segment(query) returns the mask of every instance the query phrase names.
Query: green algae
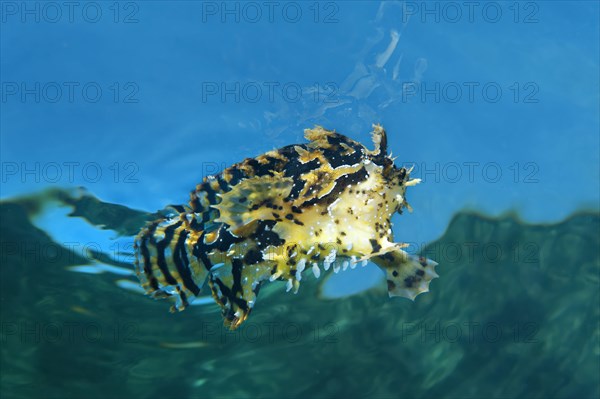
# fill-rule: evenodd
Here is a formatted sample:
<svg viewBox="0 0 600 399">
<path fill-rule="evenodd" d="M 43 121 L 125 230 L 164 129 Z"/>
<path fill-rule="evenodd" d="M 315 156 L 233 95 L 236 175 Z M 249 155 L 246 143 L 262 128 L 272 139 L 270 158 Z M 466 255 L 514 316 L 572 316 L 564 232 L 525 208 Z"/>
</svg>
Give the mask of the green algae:
<svg viewBox="0 0 600 399">
<path fill-rule="evenodd" d="M 108 397 L 228 397 L 350 397 L 394 398 L 449 397 L 473 398 L 488 397 L 599 397 L 600 321 L 600 214 L 589 212 L 578 213 L 557 224 L 529 225 L 509 214 L 495 219 L 469 212 L 457 213 L 441 238 L 425 247 L 422 253 L 437 261 L 440 278 L 431 282 L 431 292 L 419 296 L 414 302 L 401 298 L 388 299 L 383 286 L 349 297 L 332 300 L 319 296 L 321 280 L 305 279 L 298 295 L 286 294 L 284 284 L 266 284 L 250 319 L 236 333 L 223 329 L 216 305 L 195 306 L 181 313 L 169 314 L 167 305 L 114 285 L 119 278 L 109 274 L 92 275 L 67 271 L 67 267 L 93 263 L 89 258 L 52 241 L 51 237 L 31 223 L 31 209 L 41 210 L 29 200 L 0 203 L 1 270 L 1 381 L 3 397 L 101 398 Z M 90 196 L 84 200 L 62 199 L 74 208 L 72 215 L 123 234 L 131 234 L 151 215 L 99 201 Z M 53 257 L 41 256 L 35 248 L 54 247 Z"/>
</svg>

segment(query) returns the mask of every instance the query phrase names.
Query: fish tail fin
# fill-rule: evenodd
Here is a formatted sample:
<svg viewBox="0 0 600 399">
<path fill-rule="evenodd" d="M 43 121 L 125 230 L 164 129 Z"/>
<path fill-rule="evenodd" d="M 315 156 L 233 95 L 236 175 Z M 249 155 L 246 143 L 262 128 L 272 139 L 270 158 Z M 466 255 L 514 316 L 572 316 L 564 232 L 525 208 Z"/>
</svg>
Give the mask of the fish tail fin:
<svg viewBox="0 0 600 399">
<path fill-rule="evenodd" d="M 410 255 L 404 251 L 397 249 L 381 255 L 375 256 L 372 259 L 378 266 L 386 272 L 389 297 L 400 296 L 413 300 L 421 293 L 428 292 L 430 282 L 435 278 L 439 277 L 435 270 L 437 263 L 424 257 Z"/>
<path fill-rule="evenodd" d="M 191 230 L 186 222 L 185 213 L 181 213 L 179 217 L 158 219 L 147 224 L 135 238 L 135 259 L 134 264 L 136 273 L 146 293 L 156 299 L 169 298 L 175 302 L 171 308 L 171 312 L 184 310 L 189 304 L 190 300 L 198 296 L 205 281 L 208 273 L 199 263 L 193 254 L 191 249 L 197 238 L 197 232 Z"/>
</svg>

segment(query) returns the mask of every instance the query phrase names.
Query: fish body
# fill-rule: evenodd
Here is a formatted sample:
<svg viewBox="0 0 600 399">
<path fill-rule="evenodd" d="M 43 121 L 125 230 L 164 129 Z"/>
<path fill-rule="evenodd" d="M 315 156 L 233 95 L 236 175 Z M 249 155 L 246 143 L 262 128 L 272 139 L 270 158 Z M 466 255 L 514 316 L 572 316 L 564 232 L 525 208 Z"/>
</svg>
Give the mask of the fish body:
<svg viewBox="0 0 600 399">
<path fill-rule="evenodd" d="M 429 282 L 437 276 L 434 269 L 436 263 L 425 258 L 411 256 L 401 249 L 403 245 L 394 242 L 391 219 L 394 214 L 410 207 L 405 198 L 406 189 L 420 181 L 410 178 L 410 170 L 395 166 L 393 160 L 387 153 L 387 136 L 383 127 L 374 124 L 373 137 L 375 148 L 371 150 L 344 135 L 318 127 L 304 130 L 308 144 L 291 145 L 245 160 L 226 169 L 216 176 L 208 176 L 191 192 L 189 205 L 171 206 L 167 215 L 148 224 L 135 238 L 136 272 L 146 293 L 156 298 L 175 298 L 172 311 L 185 309 L 193 297 L 198 296 L 207 281 L 216 302 L 221 308 L 225 323 L 231 329 L 237 328 L 246 320 L 254 306 L 261 286 L 266 281 L 285 280 L 287 290 L 297 292 L 303 277 L 309 273 L 318 278 L 323 271 L 344 269 L 373 260 L 386 274 L 389 295 L 413 299 L 420 293 L 428 291 Z"/>
</svg>

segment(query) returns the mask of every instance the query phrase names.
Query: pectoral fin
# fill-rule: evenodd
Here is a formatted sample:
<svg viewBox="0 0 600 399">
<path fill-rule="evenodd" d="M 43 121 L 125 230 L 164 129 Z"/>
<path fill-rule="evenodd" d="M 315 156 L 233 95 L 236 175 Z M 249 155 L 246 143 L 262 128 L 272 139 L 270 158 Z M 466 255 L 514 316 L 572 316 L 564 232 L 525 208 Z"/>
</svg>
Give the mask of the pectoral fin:
<svg viewBox="0 0 600 399">
<path fill-rule="evenodd" d="M 413 300 L 418 294 L 429 291 L 429 283 L 435 278 L 439 277 L 435 271 L 436 262 L 422 257 L 413 256 L 399 249 L 388 252 L 385 254 L 372 257 L 371 260 L 386 272 L 389 297 L 402 296 Z"/>
<path fill-rule="evenodd" d="M 254 221 L 261 220 L 276 220 L 284 216 L 284 208 L 290 207 L 283 200 L 288 197 L 293 185 L 292 179 L 283 177 L 279 175 L 273 176 L 262 176 L 250 178 L 241 182 L 230 191 L 220 195 L 221 199 L 221 203 L 211 206 L 219 211 L 220 215 L 214 222 L 225 223 L 229 225 L 234 233 L 238 229 L 240 229 Z"/>
</svg>

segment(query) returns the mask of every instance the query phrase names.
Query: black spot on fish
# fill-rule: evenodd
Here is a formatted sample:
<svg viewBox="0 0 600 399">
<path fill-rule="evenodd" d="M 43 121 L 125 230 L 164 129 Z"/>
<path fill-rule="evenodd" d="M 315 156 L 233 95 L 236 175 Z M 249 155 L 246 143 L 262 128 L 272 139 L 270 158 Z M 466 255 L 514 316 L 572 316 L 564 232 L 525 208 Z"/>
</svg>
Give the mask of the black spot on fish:
<svg viewBox="0 0 600 399">
<path fill-rule="evenodd" d="M 371 239 L 369 240 L 372 247 L 372 253 L 375 253 L 380 251 L 382 247 L 381 246 L 377 241 L 376 239 Z"/>
<path fill-rule="evenodd" d="M 263 249 L 270 245 L 275 246 L 279 246 L 284 244 L 285 240 L 279 237 L 279 235 L 271 230 L 274 225 L 275 225 L 276 221 L 259 221 L 257 229 L 252 238 L 256 241 L 259 249 Z"/>
<path fill-rule="evenodd" d="M 259 250 L 255 249 L 250 249 L 246 254 L 244 257 L 244 262 L 249 265 L 255 264 L 258 263 L 263 260 L 263 258 L 262 254 Z"/>
<path fill-rule="evenodd" d="M 394 262 L 394 256 L 390 253 L 386 253 L 380 256 L 380 257 L 390 262 Z"/>
</svg>

